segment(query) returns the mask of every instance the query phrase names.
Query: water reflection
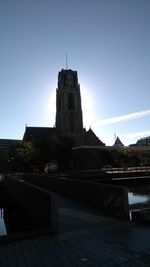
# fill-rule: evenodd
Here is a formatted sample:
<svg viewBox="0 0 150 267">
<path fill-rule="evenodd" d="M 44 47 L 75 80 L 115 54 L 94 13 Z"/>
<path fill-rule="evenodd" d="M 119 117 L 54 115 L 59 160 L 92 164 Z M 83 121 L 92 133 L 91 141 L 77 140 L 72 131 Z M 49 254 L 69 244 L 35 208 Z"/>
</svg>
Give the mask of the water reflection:
<svg viewBox="0 0 150 267">
<path fill-rule="evenodd" d="M 142 204 L 144 206 L 150 206 L 150 183 L 146 183 L 142 182 L 144 183 L 137 184 L 130 186 L 130 185 L 128 186 L 129 194 L 128 192 L 129 205 L 132 206 L 134 205 L 137 206 L 141 205 L 142 208 Z"/>
<path fill-rule="evenodd" d="M 137 194 L 130 192 L 129 192 L 128 196 L 129 200 L 129 205 L 134 204 L 145 203 L 150 201 L 150 199 L 148 195 L 143 195 Z"/>
<path fill-rule="evenodd" d="M 8 234 L 7 233 L 4 221 L 3 217 L 4 211 L 3 209 L 0 209 L 0 236 L 4 235 Z"/>
</svg>

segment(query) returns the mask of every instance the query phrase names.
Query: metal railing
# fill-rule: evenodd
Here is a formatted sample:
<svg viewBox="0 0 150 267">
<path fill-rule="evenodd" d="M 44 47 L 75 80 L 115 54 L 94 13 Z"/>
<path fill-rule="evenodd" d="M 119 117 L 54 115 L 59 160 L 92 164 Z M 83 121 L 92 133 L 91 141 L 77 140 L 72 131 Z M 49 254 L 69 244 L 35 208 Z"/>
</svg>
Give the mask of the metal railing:
<svg viewBox="0 0 150 267">
<path fill-rule="evenodd" d="M 105 171 L 109 173 L 139 173 L 143 172 L 141 173 L 146 173 L 150 172 L 150 166 L 146 166 L 142 167 L 138 166 L 140 167 L 124 167 L 118 168 L 108 167 L 104 168 Z"/>
</svg>

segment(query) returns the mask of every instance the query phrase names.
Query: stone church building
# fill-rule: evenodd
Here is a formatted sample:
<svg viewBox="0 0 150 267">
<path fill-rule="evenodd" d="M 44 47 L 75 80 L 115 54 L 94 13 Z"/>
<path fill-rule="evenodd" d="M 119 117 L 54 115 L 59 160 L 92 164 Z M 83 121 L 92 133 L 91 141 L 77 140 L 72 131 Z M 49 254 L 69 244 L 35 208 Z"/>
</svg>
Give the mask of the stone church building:
<svg viewBox="0 0 150 267">
<path fill-rule="evenodd" d="M 55 127 L 51 128 L 52 127 L 26 127 L 23 139 L 25 141 L 30 141 L 42 146 L 42 143 L 44 149 L 55 146 L 55 144 L 60 144 L 61 140 L 71 140 L 72 147 L 87 146 L 106 146 L 96 135 L 90 128 L 87 132 L 83 125 L 82 107 L 81 100 L 80 85 L 78 81 L 78 77 L 77 72 L 70 69 L 62 69 L 58 75 L 58 86 L 56 90 L 56 118 Z M 52 152 L 55 154 L 55 147 Z"/>
</svg>

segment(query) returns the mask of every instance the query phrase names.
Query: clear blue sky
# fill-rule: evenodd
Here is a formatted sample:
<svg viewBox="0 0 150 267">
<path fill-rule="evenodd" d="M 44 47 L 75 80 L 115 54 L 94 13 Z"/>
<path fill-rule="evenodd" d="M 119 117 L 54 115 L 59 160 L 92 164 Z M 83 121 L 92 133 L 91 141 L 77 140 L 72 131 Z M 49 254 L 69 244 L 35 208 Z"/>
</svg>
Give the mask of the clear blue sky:
<svg viewBox="0 0 150 267">
<path fill-rule="evenodd" d="M 88 129 L 90 125 L 100 139 L 108 145 L 112 145 L 114 141 L 114 134 L 118 135 L 125 145 L 135 143 L 139 138 L 150 135 L 150 0 L 48 0 L 0 0 L 0 101 L 0 138 L 22 139 L 26 125 L 47 127 L 55 125 L 55 92 L 57 84 L 58 71 L 65 67 L 65 54 L 68 53 L 68 64 L 70 69 L 77 70 L 82 96 L 84 125 Z"/>
</svg>

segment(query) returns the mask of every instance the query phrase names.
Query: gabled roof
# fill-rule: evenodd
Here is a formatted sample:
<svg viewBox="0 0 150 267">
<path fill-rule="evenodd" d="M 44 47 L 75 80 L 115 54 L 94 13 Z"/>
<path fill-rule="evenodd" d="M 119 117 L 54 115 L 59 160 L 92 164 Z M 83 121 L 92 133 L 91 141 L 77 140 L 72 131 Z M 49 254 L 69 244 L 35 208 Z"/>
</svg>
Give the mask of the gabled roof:
<svg viewBox="0 0 150 267">
<path fill-rule="evenodd" d="M 96 135 L 91 128 L 86 132 L 85 137 L 85 144 L 88 145 L 101 146 L 105 146 L 105 145 Z"/>
<path fill-rule="evenodd" d="M 56 136 L 56 132 L 57 132 L 55 127 L 51 128 L 52 127 L 26 127 L 25 132 L 23 138 L 24 141 L 28 141 L 33 140 L 31 139 L 37 136 L 41 136 L 43 138 L 49 136 Z"/>
<path fill-rule="evenodd" d="M 124 145 L 121 141 L 119 137 L 117 137 L 114 144 L 112 145 L 115 146 L 124 146 Z"/>
</svg>

